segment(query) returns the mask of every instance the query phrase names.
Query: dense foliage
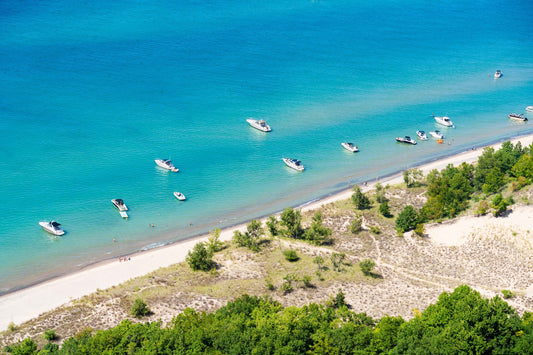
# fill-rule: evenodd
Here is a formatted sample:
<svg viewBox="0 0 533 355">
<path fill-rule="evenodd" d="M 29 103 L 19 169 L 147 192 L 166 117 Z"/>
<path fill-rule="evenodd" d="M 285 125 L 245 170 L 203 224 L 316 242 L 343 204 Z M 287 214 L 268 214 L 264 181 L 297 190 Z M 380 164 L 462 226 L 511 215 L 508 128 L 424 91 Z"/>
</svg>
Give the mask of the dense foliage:
<svg viewBox="0 0 533 355">
<path fill-rule="evenodd" d="M 268 298 L 244 295 L 214 313 L 205 313 L 187 309 L 171 321 L 168 327 L 162 328 L 159 322 L 134 324 L 127 319 L 114 328 L 93 333 L 86 331 L 66 340 L 61 347 L 47 346 L 46 353 L 69 354 L 272 354 L 452 354 L 466 353 L 477 354 L 533 354 L 533 315 L 526 312 L 522 318 L 504 301 L 498 297 L 485 299 L 467 286 L 460 286 L 454 292 L 441 294 L 438 301 L 407 322 L 400 317 L 384 317 L 377 321 L 363 314 L 354 313 L 347 308 L 342 290 L 325 305 L 311 304 L 300 308 L 292 307 L 283 308 L 279 303 Z M 37 348 L 33 340 L 27 339 L 21 343 L 5 348 L 14 354 L 37 354 Z"/>
<path fill-rule="evenodd" d="M 447 217 L 452 218 L 469 206 L 469 202 L 474 194 L 484 194 L 488 196 L 501 192 L 504 186 L 510 182 L 513 190 L 519 189 L 533 182 L 533 145 L 523 148 L 519 142 L 515 145 L 506 141 L 497 152 L 492 148 L 485 148 L 476 165 L 464 163 L 457 167 L 450 165 L 440 172 L 433 170 L 427 176 L 428 187 L 427 192 L 428 199 L 421 211 L 421 216 L 426 220 L 436 220 Z M 493 214 L 498 215 L 503 213 L 513 201 L 503 197 L 491 205 L 495 210 Z M 484 214 L 487 209 L 485 204 L 480 204 L 478 214 Z"/>
</svg>

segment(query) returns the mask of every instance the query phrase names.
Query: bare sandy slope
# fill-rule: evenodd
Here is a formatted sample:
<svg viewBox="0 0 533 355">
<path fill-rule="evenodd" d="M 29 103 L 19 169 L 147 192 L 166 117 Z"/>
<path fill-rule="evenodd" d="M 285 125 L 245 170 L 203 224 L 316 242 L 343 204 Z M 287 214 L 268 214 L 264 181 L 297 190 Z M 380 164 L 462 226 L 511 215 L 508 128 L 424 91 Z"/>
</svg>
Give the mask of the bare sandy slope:
<svg viewBox="0 0 533 355">
<path fill-rule="evenodd" d="M 408 237 L 404 240 L 388 236 L 370 237 L 367 242 L 374 245 L 359 256 L 353 256 L 355 262 L 365 255 L 374 258 L 383 277 L 383 282 L 372 286 L 347 283 L 335 286 L 314 297 L 298 299 L 299 291 L 293 295 L 295 304 L 319 299 L 341 285 L 349 302 L 354 305 L 354 310 L 377 316 L 388 314 L 406 315 L 415 303 L 421 308 L 434 301 L 440 292 L 451 289 L 460 283 L 469 283 L 494 295 L 500 287 L 524 290 L 533 285 L 531 271 L 531 254 L 524 254 L 518 260 L 530 260 L 530 263 L 519 264 L 500 250 L 520 254 L 522 246 L 531 248 L 531 207 L 513 211 L 500 225 L 491 217 L 461 219 L 452 223 L 428 228 L 429 239 L 425 240 Z M 0 297 L 0 329 L 6 329 L 10 321 L 19 324 L 80 297 L 113 286 L 163 267 L 184 261 L 188 251 L 200 240 L 206 240 L 208 235 L 133 255 L 128 262 L 111 261 L 99 264 L 83 271 L 48 281 L 26 289 Z M 441 169 L 449 165 L 475 161 L 482 151 L 478 148 L 419 167 L 426 173 L 433 169 Z M 301 210 L 310 211 L 332 202 L 348 198 L 352 192 L 348 190 L 307 205 Z M 234 230 L 244 230 L 245 223 L 222 231 L 221 240 L 230 240 Z M 508 231 L 520 235 L 519 241 L 508 244 L 501 236 Z M 476 248 L 487 241 L 480 234 L 492 235 L 489 247 L 476 254 Z M 403 181 L 399 174 L 379 182 L 392 184 Z M 339 242 L 350 250 L 357 250 L 358 241 Z M 519 138 L 524 146 L 531 144 L 533 139 L 533 135 Z M 489 275 L 500 268 L 509 269 L 508 273 L 492 277 Z M 531 309 L 531 300 L 526 299 L 518 305 L 524 309 Z M 346 221 L 339 221 L 334 227 L 341 231 L 346 229 Z M 509 228 L 506 223 L 517 220 L 515 227 Z M 494 263 L 490 262 L 496 258 L 503 258 Z M 372 183 L 364 189 L 372 189 Z M 452 258 L 452 253 L 459 253 Z"/>
</svg>

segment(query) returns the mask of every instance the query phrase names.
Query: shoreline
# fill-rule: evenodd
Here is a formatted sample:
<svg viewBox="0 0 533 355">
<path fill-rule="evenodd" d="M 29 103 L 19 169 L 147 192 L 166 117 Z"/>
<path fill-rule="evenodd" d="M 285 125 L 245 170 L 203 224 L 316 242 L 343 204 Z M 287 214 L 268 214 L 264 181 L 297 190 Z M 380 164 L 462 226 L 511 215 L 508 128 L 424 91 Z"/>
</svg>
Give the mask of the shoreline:
<svg viewBox="0 0 533 355">
<path fill-rule="evenodd" d="M 198 242 L 207 240 L 209 234 L 205 233 L 196 236 L 162 245 L 151 249 L 138 251 L 125 256 L 132 260 L 119 262 L 115 259 L 109 259 L 88 265 L 79 270 L 45 280 L 13 291 L 0 296 L 0 330 L 5 330 L 11 322 L 18 324 L 29 320 L 44 312 L 49 311 L 73 300 L 82 297 L 98 290 L 112 287 L 136 277 L 146 275 L 162 267 L 166 267 L 184 261 L 188 251 Z M 450 154 L 441 158 L 414 164 L 409 169 L 416 167 L 422 170 L 425 175 L 433 169 L 441 170 L 449 164 L 459 165 L 463 162 L 472 163 L 481 155 L 485 147 L 499 148 L 503 142 L 510 141 L 514 144 L 520 140 L 523 146 L 529 146 L 533 141 L 533 132 L 522 135 L 518 135 L 513 138 L 504 138 L 472 150 L 465 150 L 461 152 Z M 352 185 L 337 192 L 311 200 L 295 207 L 305 212 L 316 209 L 323 205 L 349 198 L 352 193 Z M 403 181 L 402 170 L 368 182 L 360 188 L 364 191 L 368 191 L 378 182 L 382 184 L 397 184 Z M 224 241 L 231 240 L 234 230 L 244 231 L 248 221 L 221 228 L 220 240 Z M 263 216 L 258 219 L 264 222 L 269 216 Z M 273 214 L 279 216 L 279 212 Z"/>
</svg>

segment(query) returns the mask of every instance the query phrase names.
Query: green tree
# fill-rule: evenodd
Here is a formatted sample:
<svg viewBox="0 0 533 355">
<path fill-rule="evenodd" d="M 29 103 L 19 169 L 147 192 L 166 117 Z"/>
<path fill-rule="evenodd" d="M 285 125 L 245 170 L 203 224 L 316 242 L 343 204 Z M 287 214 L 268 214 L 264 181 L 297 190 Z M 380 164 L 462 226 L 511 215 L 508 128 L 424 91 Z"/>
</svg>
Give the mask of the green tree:
<svg viewBox="0 0 533 355">
<path fill-rule="evenodd" d="M 151 312 L 146 303 L 140 298 L 136 298 L 130 310 L 130 312 L 133 316 L 137 318 L 141 318 L 151 313 Z"/>
<path fill-rule="evenodd" d="M 270 215 L 266 223 L 266 225 L 269 231 L 272 236 L 277 236 L 279 232 L 279 223 L 278 219 L 274 216 Z"/>
<path fill-rule="evenodd" d="M 223 248 L 224 243 L 220 240 L 220 235 L 221 231 L 219 228 L 215 228 L 213 232 L 209 232 L 210 238 L 209 236 L 208 241 L 206 246 L 209 253 L 213 254 L 219 251 Z"/>
<path fill-rule="evenodd" d="M 302 238 L 304 231 L 301 224 L 301 219 L 302 219 L 300 211 L 297 211 L 287 206 L 283 211 L 281 215 L 281 225 L 285 227 L 284 234 L 288 237 L 296 239 Z"/>
<path fill-rule="evenodd" d="M 357 216 L 351 221 L 350 226 L 350 230 L 352 234 L 356 234 L 360 232 L 362 229 L 362 220 L 361 216 Z"/>
<path fill-rule="evenodd" d="M 401 211 L 396 220 L 396 228 L 400 233 L 404 233 L 404 232 L 415 228 L 419 222 L 419 216 L 417 212 L 412 205 L 408 205 Z"/>
<path fill-rule="evenodd" d="M 360 210 L 366 209 L 370 208 L 370 201 L 368 197 L 363 193 L 358 185 L 354 185 L 353 190 L 354 192 L 351 197 L 353 203 L 356 208 Z"/>
<path fill-rule="evenodd" d="M 207 249 L 204 242 L 199 242 L 194 246 L 193 250 L 188 252 L 186 259 L 186 261 L 193 270 L 209 271 L 214 267 L 214 263 L 212 259 L 212 255 Z"/>
<path fill-rule="evenodd" d="M 460 212 L 466 209 L 473 190 L 472 179 L 473 181 L 473 166 L 469 164 L 463 163 L 458 168 L 450 164 L 441 172 L 434 170 L 429 173 L 427 177 L 428 185 L 427 193 L 428 199 L 421 211 L 422 215 L 430 219 L 440 219 L 444 217 L 454 217 Z"/>
<path fill-rule="evenodd" d="M 332 262 L 333 269 L 340 272 L 342 269 L 342 265 L 346 255 L 345 253 L 335 253 L 335 252 L 331 254 L 330 258 L 331 264 Z"/>
<path fill-rule="evenodd" d="M 329 238 L 332 234 L 332 230 L 322 225 L 323 222 L 321 213 L 317 211 L 314 216 L 311 226 L 304 232 L 305 239 L 316 245 L 321 245 L 329 242 Z"/>
<path fill-rule="evenodd" d="M 390 209 L 388 203 L 388 201 L 384 200 L 386 201 L 381 202 L 379 208 L 379 212 L 385 217 L 391 217 Z"/>
<path fill-rule="evenodd" d="M 403 174 L 404 181 L 406 185 L 407 188 L 416 187 L 421 185 L 421 180 L 423 179 L 423 175 L 422 171 L 418 168 L 412 168 L 414 169 L 409 169 L 404 171 Z"/>
<path fill-rule="evenodd" d="M 253 251 L 259 251 L 259 241 L 264 232 L 262 225 L 260 221 L 253 219 L 247 226 L 246 232 L 242 233 L 239 231 L 234 231 L 233 241 L 238 245 L 242 247 L 246 247 Z"/>
</svg>

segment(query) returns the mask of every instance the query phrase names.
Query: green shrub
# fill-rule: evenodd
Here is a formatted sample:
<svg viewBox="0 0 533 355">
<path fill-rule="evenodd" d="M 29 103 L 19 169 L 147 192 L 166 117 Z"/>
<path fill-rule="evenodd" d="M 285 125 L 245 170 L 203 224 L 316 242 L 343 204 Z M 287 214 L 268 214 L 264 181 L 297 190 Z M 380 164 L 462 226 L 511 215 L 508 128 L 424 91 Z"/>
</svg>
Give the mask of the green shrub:
<svg viewBox="0 0 533 355">
<path fill-rule="evenodd" d="M 391 217 L 390 209 L 388 203 L 388 201 L 384 201 L 380 203 L 379 210 L 380 214 L 381 214 L 385 217 Z"/>
<path fill-rule="evenodd" d="M 352 234 L 356 234 L 360 232 L 362 229 L 362 218 L 359 216 L 357 216 L 351 221 L 350 226 L 350 230 Z"/>
<path fill-rule="evenodd" d="M 475 212 L 476 216 L 481 216 L 485 215 L 490 207 L 489 203 L 487 201 L 483 200 L 482 199 L 479 203 L 477 208 Z"/>
<path fill-rule="evenodd" d="M 137 318 L 141 318 L 151 313 L 151 312 L 147 305 L 141 298 L 136 298 L 130 310 L 130 312 L 133 316 Z"/>
<path fill-rule="evenodd" d="M 44 332 L 44 338 L 49 341 L 52 341 L 56 339 L 57 337 L 55 330 L 51 329 Z"/>
<path fill-rule="evenodd" d="M 17 330 L 17 327 L 14 322 L 10 322 L 8 325 L 8 330 L 11 332 L 13 332 Z"/>
<path fill-rule="evenodd" d="M 422 237 L 424 236 L 426 231 L 425 227 L 423 223 L 419 223 L 414 230 L 414 233 L 418 236 Z"/>
<path fill-rule="evenodd" d="M 367 209 L 371 206 L 370 201 L 368 197 L 363 193 L 358 185 L 354 185 L 353 190 L 354 192 L 351 197 L 353 203 L 356 208 L 360 210 Z"/>
<path fill-rule="evenodd" d="M 299 258 L 296 251 L 291 249 L 289 250 L 282 251 L 285 257 L 286 260 L 290 262 L 295 262 L 299 260 Z"/>
<path fill-rule="evenodd" d="M 281 286 L 280 288 L 283 293 L 285 294 L 289 293 L 293 291 L 293 287 L 290 282 L 284 281 Z"/>
<path fill-rule="evenodd" d="M 503 294 L 503 298 L 506 299 L 512 298 L 514 295 L 512 291 L 508 290 L 504 289 L 506 290 L 502 290 L 501 293 Z"/>
<path fill-rule="evenodd" d="M 204 271 L 208 271 L 213 268 L 214 264 L 212 260 L 212 254 L 208 250 L 204 242 L 199 242 L 194 246 L 193 250 L 188 252 L 186 259 L 186 261 L 193 270 L 197 271 L 199 270 Z"/>
<path fill-rule="evenodd" d="M 279 223 L 278 219 L 274 216 L 271 215 L 266 222 L 266 224 L 267 228 L 272 236 L 277 236 L 279 232 Z"/>
<path fill-rule="evenodd" d="M 302 238 L 304 231 L 301 224 L 301 219 L 302 219 L 300 211 L 295 210 L 287 206 L 283 211 L 280 217 L 281 219 L 280 225 L 286 228 L 282 231 L 287 237 L 291 238 L 298 239 Z"/>
<path fill-rule="evenodd" d="M 369 259 L 365 259 L 360 262 L 359 265 L 364 275 L 368 276 L 372 275 L 372 272 L 375 265 L 375 262 Z"/>
<path fill-rule="evenodd" d="M 370 226 L 370 232 L 374 234 L 379 235 L 381 232 L 378 226 Z"/>
<path fill-rule="evenodd" d="M 507 211 L 507 207 L 513 204 L 515 202 L 514 201 L 511 195 L 507 198 L 503 198 L 502 194 L 497 194 L 493 199 L 491 205 L 492 208 L 494 208 L 493 215 L 497 217 L 502 215 Z"/>
<path fill-rule="evenodd" d="M 310 287 L 312 286 L 311 281 L 311 276 L 307 275 L 305 275 L 302 277 L 302 281 L 305 287 Z"/>
</svg>

